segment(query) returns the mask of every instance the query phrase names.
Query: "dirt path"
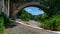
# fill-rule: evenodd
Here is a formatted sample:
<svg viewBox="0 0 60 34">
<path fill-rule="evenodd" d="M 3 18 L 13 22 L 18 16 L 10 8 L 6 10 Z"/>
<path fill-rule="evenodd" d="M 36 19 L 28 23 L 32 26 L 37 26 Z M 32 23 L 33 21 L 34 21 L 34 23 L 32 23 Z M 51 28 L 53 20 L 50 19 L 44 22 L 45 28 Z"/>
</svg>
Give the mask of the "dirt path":
<svg viewBox="0 0 60 34">
<path fill-rule="evenodd" d="M 19 24 L 17 25 L 12 28 L 10 28 L 6 29 L 5 33 L 3 34 L 40 34 L 38 33 L 37 33 L 31 30 L 30 29 Z"/>
</svg>

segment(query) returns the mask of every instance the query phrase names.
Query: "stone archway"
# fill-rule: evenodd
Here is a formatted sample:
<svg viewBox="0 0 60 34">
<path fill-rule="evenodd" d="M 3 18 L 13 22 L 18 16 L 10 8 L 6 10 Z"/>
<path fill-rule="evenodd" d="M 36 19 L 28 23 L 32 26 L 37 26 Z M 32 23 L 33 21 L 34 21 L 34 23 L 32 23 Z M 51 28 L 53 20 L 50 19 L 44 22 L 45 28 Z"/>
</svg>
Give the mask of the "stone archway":
<svg viewBox="0 0 60 34">
<path fill-rule="evenodd" d="M 38 5 L 39 7 L 40 3 L 36 2 L 30 2 L 25 4 L 24 4 L 18 7 L 17 10 L 15 9 L 12 15 L 14 16 L 15 15 L 23 8 L 30 5 Z"/>
<path fill-rule="evenodd" d="M 24 4 L 23 4 L 18 7 L 18 8 L 13 10 L 12 16 L 15 17 L 16 14 L 25 7 L 32 5 L 42 7 L 44 8 L 45 7 L 38 2 L 29 2 Z"/>
</svg>

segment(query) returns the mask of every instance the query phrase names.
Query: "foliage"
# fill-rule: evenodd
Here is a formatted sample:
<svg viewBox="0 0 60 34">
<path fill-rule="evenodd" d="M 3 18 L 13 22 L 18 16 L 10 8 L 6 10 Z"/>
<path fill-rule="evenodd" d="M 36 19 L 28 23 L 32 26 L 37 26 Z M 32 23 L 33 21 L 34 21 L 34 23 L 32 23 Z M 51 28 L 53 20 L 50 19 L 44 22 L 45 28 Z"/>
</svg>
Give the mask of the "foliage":
<svg viewBox="0 0 60 34">
<path fill-rule="evenodd" d="M 40 22 L 45 20 L 49 18 L 48 17 L 46 13 L 38 15 L 35 15 L 33 18 L 33 20 L 35 20 Z"/>
<path fill-rule="evenodd" d="M 57 28 L 60 28 L 60 15 L 57 15 L 47 20 L 45 20 L 42 24 L 41 22 L 41 27 L 46 28 L 44 29 L 56 30 L 60 30 L 60 29 Z"/>
<path fill-rule="evenodd" d="M 40 0 L 40 3 L 44 5 L 47 9 L 48 10 L 43 10 L 47 13 L 46 14 L 44 17 L 42 14 L 40 21 L 42 22 L 41 25 L 43 28 L 54 30 L 60 30 L 60 29 L 57 28 L 60 28 L 60 0 Z M 47 16 L 46 17 L 46 15 L 47 15 Z M 41 19 L 42 19 L 42 20 L 41 21 Z"/>
<path fill-rule="evenodd" d="M 22 10 L 22 12 L 20 16 L 20 20 L 21 19 L 25 21 L 29 21 L 31 19 L 32 15 L 24 10 Z"/>
<path fill-rule="evenodd" d="M 33 18 L 33 20 L 39 21 L 39 17 L 41 16 L 38 15 L 34 15 Z"/>
<path fill-rule="evenodd" d="M 13 21 L 8 17 L 7 17 L 5 13 L 1 12 L 0 16 L 3 17 L 4 21 L 4 26 L 6 27 Z"/>
<path fill-rule="evenodd" d="M 45 6 L 46 8 L 43 8 L 47 10 L 44 10 L 47 14 L 49 17 L 52 17 L 52 15 L 56 14 L 56 12 L 59 12 L 57 10 L 60 10 L 60 4 L 59 3 L 60 3 L 60 1 L 59 0 L 39 0 L 39 1 L 42 5 Z M 47 8 L 47 9 L 46 8 Z"/>
<path fill-rule="evenodd" d="M 3 34 L 4 26 L 4 21 L 3 17 L 0 17 L 0 34 Z"/>
<path fill-rule="evenodd" d="M 4 28 L 5 27 L 7 27 L 13 20 L 12 19 L 7 17 L 6 14 L 5 14 L 2 12 L 1 11 L 0 18 L 0 34 L 3 34 Z"/>
</svg>

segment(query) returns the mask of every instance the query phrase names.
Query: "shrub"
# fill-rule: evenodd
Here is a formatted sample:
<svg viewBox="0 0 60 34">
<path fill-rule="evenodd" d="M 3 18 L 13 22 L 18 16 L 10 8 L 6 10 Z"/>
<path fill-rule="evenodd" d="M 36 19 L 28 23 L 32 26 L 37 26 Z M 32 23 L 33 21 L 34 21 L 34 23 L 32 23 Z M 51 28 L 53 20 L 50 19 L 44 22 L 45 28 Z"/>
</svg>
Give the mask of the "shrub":
<svg viewBox="0 0 60 34">
<path fill-rule="evenodd" d="M 41 22 L 41 27 L 42 27 L 46 29 L 55 30 L 60 30 L 59 27 L 60 29 L 60 15 L 57 15 L 47 20 L 43 20 L 45 21 L 42 23 Z"/>
<path fill-rule="evenodd" d="M 3 16 L 4 22 L 4 26 L 7 27 L 13 20 L 11 18 L 7 17 L 7 15 L 6 14 L 2 12 L 0 15 L 2 18 Z"/>
</svg>

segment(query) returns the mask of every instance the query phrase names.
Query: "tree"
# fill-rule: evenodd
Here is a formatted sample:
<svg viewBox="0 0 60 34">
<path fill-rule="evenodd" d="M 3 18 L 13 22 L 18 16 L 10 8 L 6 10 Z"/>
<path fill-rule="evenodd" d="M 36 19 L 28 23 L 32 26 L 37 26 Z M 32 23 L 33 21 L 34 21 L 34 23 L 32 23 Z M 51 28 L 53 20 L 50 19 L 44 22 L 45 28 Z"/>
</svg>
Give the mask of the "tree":
<svg viewBox="0 0 60 34">
<path fill-rule="evenodd" d="M 33 15 L 24 10 L 23 9 L 20 15 L 20 19 L 25 20 L 23 21 L 27 21 L 31 20 L 32 16 Z"/>
<path fill-rule="evenodd" d="M 59 2 L 60 4 L 59 0 L 40 0 L 40 3 L 44 5 L 47 9 L 48 10 L 44 10 L 47 14 L 50 18 L 51 17 L 58 12 L 60 12 L 58 10 L 60 9 L 60 5 Z"/>
</svg>

